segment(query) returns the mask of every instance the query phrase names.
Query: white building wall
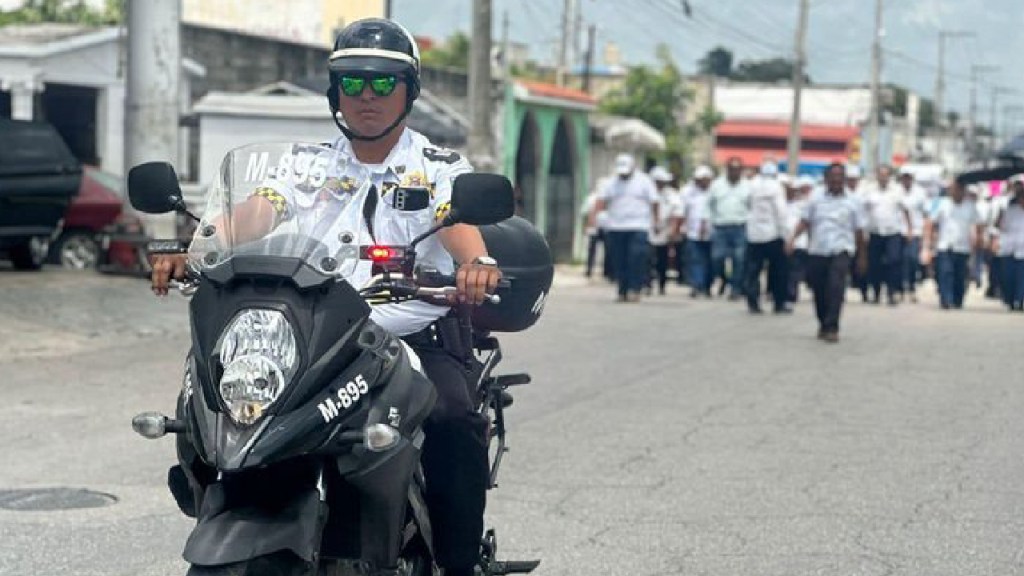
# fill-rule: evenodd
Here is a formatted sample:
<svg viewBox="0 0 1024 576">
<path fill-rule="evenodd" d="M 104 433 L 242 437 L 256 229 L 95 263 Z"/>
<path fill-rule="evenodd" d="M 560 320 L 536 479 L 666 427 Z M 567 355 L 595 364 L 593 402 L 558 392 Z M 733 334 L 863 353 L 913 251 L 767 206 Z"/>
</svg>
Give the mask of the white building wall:
<svg viewBox="0 0 1024 576">
<path fill-rule="evenodd" d="M 715 91 L 715 108 L 729 120 L 789 121 L 792 112 L 793 90 L 787 86 L 761 85 L 717 85 Z M 866 122 L 870 111 L 870 90 L 866 88 L 817 88 L 809 87 L 802 90 L 801 107 L 801 119 L 804 123 L 843 126 L 855 126 Z"/>
</svg>

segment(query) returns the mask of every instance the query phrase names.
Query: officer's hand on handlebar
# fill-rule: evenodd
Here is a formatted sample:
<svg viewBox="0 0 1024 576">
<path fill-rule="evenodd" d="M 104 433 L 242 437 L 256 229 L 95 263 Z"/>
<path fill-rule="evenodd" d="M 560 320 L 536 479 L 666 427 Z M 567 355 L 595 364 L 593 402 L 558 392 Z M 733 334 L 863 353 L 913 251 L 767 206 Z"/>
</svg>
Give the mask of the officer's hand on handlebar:
<svg viewBox="0 0 1024 576">
<path fill-rule="evenodd" d="M 457 300 L 461 303 L 470 303 L 478 306 L 484 302 L 486 295 L 493 294 L 502 276 L 501 271 L 498 267 L 474 262 L 461 264 L 457 271 L 456 276 Z"/>
<path fill-rule="evenodd" d="M 151 264 L 152 268 L 151 279 L 151 286 L 154 294 L 162 296 L 168 294 L 169 282 L 172 279 L 181 280 L 185 277 L 186 267 L 187 255 L 183 254 L 156 254 L 151 256 Z"/>
</svg>

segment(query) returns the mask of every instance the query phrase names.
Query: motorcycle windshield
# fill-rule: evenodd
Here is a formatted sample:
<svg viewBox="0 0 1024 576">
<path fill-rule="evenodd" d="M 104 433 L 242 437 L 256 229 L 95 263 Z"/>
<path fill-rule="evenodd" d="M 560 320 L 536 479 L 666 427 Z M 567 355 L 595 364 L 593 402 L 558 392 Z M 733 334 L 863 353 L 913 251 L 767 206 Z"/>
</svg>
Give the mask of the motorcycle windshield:
<svg viewBox="0 0 1024 576">
<path fill-rule="evenodd" d="M 363 206 L 372 185 L 370 174 L 364 167 L 333 149 L 322 145 L 290 142 L 247 145 L 230 151 L 223 160 L 219 175 L 208 191 L 207 204 L 189 249 L 189 263 L 198 271 L 222 264 L 237 256 L 256 256 L 300 259 L 323 274 L 346 279 L 355 272 L 362 246 L 369 243 L 369 234 L 363 222 Z"/>
</svg>

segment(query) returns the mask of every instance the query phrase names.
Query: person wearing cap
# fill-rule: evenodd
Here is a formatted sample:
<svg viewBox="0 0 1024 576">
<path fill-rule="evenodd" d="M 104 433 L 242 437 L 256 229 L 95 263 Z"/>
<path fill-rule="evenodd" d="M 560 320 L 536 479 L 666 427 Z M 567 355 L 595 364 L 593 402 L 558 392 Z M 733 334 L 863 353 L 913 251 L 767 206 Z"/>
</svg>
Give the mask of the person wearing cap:
<svg viewBox="0 0 1024 576">
<path fill-rule="evenodd" d="M 406 121 L 420 92 L 420 54 L 415 39 L 402 25 L 388 19 L 370 18 L 353 22 L 340 31 L 326 63 L 328 78 L 327 104 L 340 134 L 331 145 L 340 157 L 364 170 L 376 190 L 364 207 L 365 220 L 357 237 L 366 237 L 385 245 L 405 245 L 431 230 L 449 211 L 455 177 L 473 171 L 469 163 L 457 153 L 434 145 L 423 135 L 407 127 Z M 374 305 L 369 321 L 406 342 L 436 390 L 437 400 L 425 422 L 421 458 L 426 483 L 425 498 L 433 529 L 433 555 L 446 576 L 473 576 L 480 559 L 486 493 L 489 483 L 487 419 L 476 410 L 475 383 L 463 359 L 473 354 L 465 345 L 441 340 L 435 335 L 459 330 L 459 318 L 449 314 L 450 308 L 420 301 Z M 442 274 L 455 276 L 459 305 L 478 305 L 495 289 L 502 275 L 497 262 L 489 256 L 480 231 L 473 225 L 457 224 L 423 240 L 416 248 L 417 262 L 437 269 Z M 256 226 L 286 220 L 290 212 L 288 190 L 260 186 L 248 199 L 237 205 L 234 217 Z M 168 279 L 184 275 L 184 262 L 170 256 L 153 261 L 153 291 L 166 295 Z M 402 187 L 428 188 L 430 200 L 419 209 L 407 209 L 395 200 Z M 399 575 L 398 558 L 394 557 L 368 567 L 366 574 Z M 396 483 L 402 498 L 406 484 Z M 325 476 L 329 491 L 334 482 Z"/>
<path fill-rule="evenodd" d="M 886 287 L 888 305 L 897 305 L 896 295 L 902 283 L 903 247 L 903 237 L 911 235 L 910 217 L 902 201 L 904 194 L 892 180 L 892 168 L 886 164 L 878 167 L 876 181 L 865 190 L 864 197 L 864 205 L 870 232 L 870 238 L 868 244 L 868 279 L 872 294 L 871 303 L 879 303 L 882 284 Z"/>
<path fill-rule="evenodd" d="M 967 265 L 972 248 L 980 242 L 984 232 L 984 224 L 980 218 L 975 205 L 966 200 L 964 186 L 954 180 L 950 185 L 948 195 L 942 198 L 926 220 L 923 237 L 921 257 L 922 263 L 926 265 L 934 259 L 936 276 L 939 290 L 941 308 L 946 309 L 962 309 L 968 280 L 967 275 Z"/>
<path fill-rule="evenodd" d="M 773 311 L 778 314 L 790 312 L 787 303 L 787 286 L 786 255 L 784 251 L 784 240 L 786 236 L 786 200 L 785 191 L 778 179 L 778 168 L 774 162 L 768 161 L 761 166 L 759 177 L 752 182 L 749 199 L 749 214 L 746 226 L 747 250 L 745 265 L 745 291 L 749 313 L 760 314 L 761 272 L 767 262 L 769 279 L 768 284 L 774 306 Z"/>
<path fill-rule="evenodd" d="M 845 167 L 846 171 L 846 183 L 847 189 L 851 197 L 855 199 L 859 206 L 864 210 L 865 188 L 862 178 L 863 173 L 859 164 L 853 163 L 847 163 Z M 860 255 L 857 253 L 851 263 L 851 278 L 853 286 L 859 291 L 863 302 L 869 302 L 868 293 L 869 283 L 867 274 L 859 271 L 856 265 Z"/>
<path fill-rule="evenodd" d="M 649 241 L 653 252 L 652 256 L 654 277 L 657 282 L 659 295 L 665 295 L 668 276 L 669 261 L 672 256 L 671 249 L 671 244 L 677 233 L 677 228 L 674 224 L 674 219 L 679 218 L 681 213 L 679 194 L 671 185 L 674 179 L 673 175 L 663 166 L 658 165 L 651 170 L 650 175 L 654 182 L 658 191 L 657 221 L 651 232 Z M 653 292 L 649 285 L 648 293 Z"/>
<path fill-rule="evenodd" d="M 906 294 L 911 302 L 917 303 L 916 287 L 921 275 L 920 255 L 921 241 L 925 220 L 927 216 L 928 199 L 925 190 L 916 184 L 914 172 L 906 167 L 902 167 L 899 172 L 899 182 L 903 192 L 902 203 L 910 221 L 909 233 L 904 239 L 904 246 L 902 264 L 902 281 L 898 294 Z"/>
<path fill-rule="evenodd" d="M 995 249 L 1000 261 L 1000 282 L 1003 301 L 1010 311 L 1024 312 L 1024 181 L 1019 177 L 1015 177 L 1007 194 L 1007 206 L 999 214 L 994 225 L 997 232 Z"/>
<path fill-rule="evenodd" d="M 710 297 L 711 283 L 711 227 L 709 219 L 709 196 L 711 184 L 714 174 L 710 167 L 702 165 L 696 168 L 693 174 L 693 181 L 683 194 L 682 203 L 682 217 L 676 222 L 677 229 L 685 228 L 687 259 L 687 276 L 690 283 L 690 297 L 695 298 L 702 295 Z"/>
<path fill-rule="evenodd" d="M 800 221 L 790 234 L 786 244 L 786 253 L 793 254 L 797 240 L 805 232 L 809 233 L 807 278 L 813 292 L 817 318 L 819 323 L 818 338 L 829 343 L 839 342 L 839 322 L 846 291 L 850 262 L 858 246 L 864 246 L 864 214 L 845 186 L 845 165 L 837 162 L 830 165 L 825 172 L 825 188 L 823 192 L 813 194 L 806 204 Z M 863 270 L 867 265 L 865 252 L 861 251 L 856 265 Z"/>
<path fill-rule="evenodd" d="M 607 210 L 607 226 L 610 256 L 613 260 L 613 269 L 618 285 L 618 302 L 639 301 L 647 276 L 650 247 L 648 234 L 659 231 L 658 192 L 653 180 L 645 173 L 636 169 L 635 161 L 632 155 L 624 153 L 617 156 L 615 162 L 616 177 L 611 179 L 602 190 L 590 218 L 591 225 L 596 225 L 596 215 L 602 210 Z"/>
<path fill-rule="evenodd" d="M 710 219 L 712 226 L 712 263 L 715 277 L 724 276 L 727 259 L 731 261 L 731 270 L 729 274 L 730 300 L 739 300 L 744 292 L 744 262 L 746 254 L 746 224 L 749 212 L 750 186 L 751 180 L 743 178 L 744 168 L 740 157 L 730 157 L 726 163 L 726 174 L 712 183 L 709 198 Z"/>
<path fill-rule="evenodd" d="M 805 281 L 809 240 L 808 233 L 804 232 L 794 238 L 793 248 L 788 261 L 787 300 L 791 305 L 799 301 L 800 284 Z M 786 238 L 790 237 L 802 219 L 805 208 L 810 198 L 815 183 L 812 177 L 801 174 L 790 188 L 787 195 L 786 225 L 787 229 Z"/>
<path fill-rule="evenodd" d="M 582 204 L 580 212 L 588 242 L 587 249 L 587 258 L 585 272 L 586 278 L 591 278 L 594 265 L 596 261 L 597 251 L 600 245 L 602 252 L 602 260 L 603 276 L 609 281 L 613 279 L 611 271 L 611 260 L 608 255 L 605 229 L 607 217 L 607 211 L 603 210 L 597 213 L 593 226 L 590 225 L 590 213 L 594 210 L 602 189 L 607 185 L 608 177 L 601 177 Z"/>
</svg>

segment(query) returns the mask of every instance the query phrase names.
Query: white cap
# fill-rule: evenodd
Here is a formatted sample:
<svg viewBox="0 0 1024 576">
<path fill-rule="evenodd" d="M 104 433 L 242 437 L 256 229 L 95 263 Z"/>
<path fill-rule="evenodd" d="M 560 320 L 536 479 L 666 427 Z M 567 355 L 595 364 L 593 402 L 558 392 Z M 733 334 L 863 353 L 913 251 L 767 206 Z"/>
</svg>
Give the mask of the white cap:
<svg viewBox="0 0 1024 576">
<path fill-rule="evenodd" d="M 807 175 L 802 175 L 797 178 L 796 183 L 797 188 L 809 187 L 814 187 L 815 183 L 814 179 Z"/>
<path fill-rule="evenodd" d="M 708 179 L 713 178 L 713 172 L 711 168 L 705 165 L 699 165 L 695 170 L 693 175 L 694 179 Z"/>
<path fill-rule="evenodd" d="M 617 155 L 615 162 L 615 173 L 622 176 L 632 173 L 635 167 L 635 160 L 631 154 L 625 153 Z"/>
<path fill-rule="evenodd" d="M 779 171 L 776 163 L 771 161 L 765 161 L 761 166 L 760 170 L 760 174 L 764 176 L 777 176 Z"/>
<path fill-rule="evenodd" d="M 658 165 L 653 168 L 650 173 L 651 178 L 657 182 L 671 182 L 673 178 L 672 174 L 668 170 L 662 166 Z"/>
<path fill-rule="evenodd" d="M 862 178 L 862 172 L 861 167 L 857 164 L 847 164 L 845 167 L 845 172 L 846 178 Z"/>
<path fill-rule="evenodd" d="M 778 181 L 785 186 L 792 183 L 791 179 L 787 173 L 779 173 L 777 177 Z"/>
</svg>

